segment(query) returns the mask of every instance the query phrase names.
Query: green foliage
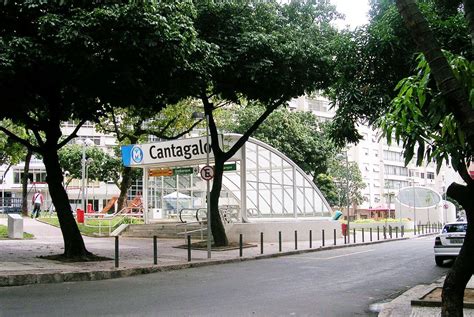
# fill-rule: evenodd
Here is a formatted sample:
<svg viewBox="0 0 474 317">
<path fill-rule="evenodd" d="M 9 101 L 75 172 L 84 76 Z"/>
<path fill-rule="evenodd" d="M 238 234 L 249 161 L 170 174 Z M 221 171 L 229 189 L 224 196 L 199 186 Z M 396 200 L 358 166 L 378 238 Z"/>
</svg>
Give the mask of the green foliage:
<svg viewBox="0 0 474 317">
<path fill-rule="evenodd" d="M 316 184 L 328 202 L 331 206 L 341 205 L 341 202 L 339 200 L 339 192 L 336 184 L 333 177 L 330 175 L 324 174 L 320 174 L 316 176 L 315 181 Z"/>
<path fill-rule="evenodd" d="M 315 178 L 318 174 L 326 172 L 329 158 L 337 151 L 330 140 L 324 124 L 318 123 L 317 118 L 309 112 L 291 112 L 285 108 L 280 108 L 272 113 L 259 128 L 252 134 L 255 138 L 269 144 L 286 155 L 304 171 Z M 263 111 L 264 107 L 258 104 L 250 104 L 243 109 L 239 110 L 234 114 L 232 122 L 228 128 L 229 131 L 243 134 L 249 129 L 258 118 Z"/>
<path fill-rule="evenodd" d="M 0 239 L 9 239 L 8 236 L 8 227 L 3 225 L 0 225 Z M 30 239 L 34 238 L 34 235 L 29 233 L 24 232 L 23 234 L 23 238 L 26 239 Z"/>
<path fill-rule="evenodd" d="M 328 174 L 333 177 L 338 193 L 338 206 L 345 206 L 349 204 L 359 205 L 365 200 L 360 191 L 366 187 L 366 183 L 363 181 L 361 173 L 357 163 L 353 162 L 346 162 L 342 157 L 336 156 L 330 162 Z"/>
<path fill-rule="evenodd" d="M 104 181 L 112 180 L 117 181 L 120 175 L 121 161 L 117 156 L 111 156 L 98 147 L 90 146 L 85 148 L 85 150 L 88 174 L 88 179 Z M 82 179 L 82 159 L 83 147 L 80 145 L 69 145 L 62 148 L 58 153 L 60 164 L 64 171 L 68 171 L 71 179 Z"/>
<path fill-rule="evenodd" d="M 20 163 L 24 158 L 26 154 L 26 148 L 22 145 L 16 142 L 9 137 L 4 133 L 0 131 L 0 165 L 14 165 Z M 26 137 L 26 131 L 22 128 L 14 125 L 8 120 L 0 120 L 0 126 L 13 130 L 16 134 Z"/>
<path fill-rule="evenodd" d="M 417 53 L 416 46 L 396 9 L 393 1 L 385 0 L 381 1 L 371 1 L 371 19 L 370 24 L 351 32 L 345 30 L 337 40 L 334 52 L 336 60 L 335 77 L 335 83 L 328 92 L 329 97 L 338 106 L 334 122 L 332 135 L 340 146 L 346 141 L 356 143 L 361 138 L 356 129 L 356 125 L 361 122 L 373 124 L 381 117 L 385 115 L 391 101 L 397 95 L 393 89 L 401 79 L 407 77 L 416 65 L 415 57 Z M 420 6 L 438 40 L 445 49 L 470 59 L 472 54 L 467 24 L 459 7 L 459 0 L 455 10 L 442 10 L 433 0 L 419 1 Z"/>
<path fill-rule="evenodd" d="M 415 70 L 415 75 L 402 79 L 396 87 L 398 94 L 394 99 L 387 115 L 380 120 L 380 126 L 389 141 L 394 134 L 396 140 L 402 142 L 405 149 L 405 163 L 409 162 L 416 154 L 417 160 L 417 165 L 421 165 L 423 161 L 437 161 L 438 171 L 443 161 L 451 164 L 455 170 L 459 170 L 460 167 L 473 160 L 473 151 L 465 141 L 463 129 L 461 129 L 446 105 L 443 97 L 437 89 L 431 76 L 431 69 L 421 53 L 417 58 L 418 64 Z M 455 77 L 469 93 L 471 105 L 474 105 L 474 64 L 463 57 L 444 52 L 453 70 Z"/>
</svg>

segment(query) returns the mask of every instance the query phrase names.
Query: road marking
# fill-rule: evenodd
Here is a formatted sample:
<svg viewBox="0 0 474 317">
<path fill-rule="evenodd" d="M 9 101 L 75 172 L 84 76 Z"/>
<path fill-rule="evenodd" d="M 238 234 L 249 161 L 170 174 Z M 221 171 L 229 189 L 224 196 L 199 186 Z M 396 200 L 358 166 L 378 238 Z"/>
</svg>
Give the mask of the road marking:
<svg viewBox="0 0 474 317">
<path fill-rule="evenodd" d="M 332 259 L 337 258 L 348 256 L 349 256 L 357 254 L 365 253 L 374 251 L 374 249 L 370 249 L 370 250 L 361 251 L 357 252 L 349 253 L 341 255 L 335 256 L 324 258 L 319 258 L 322 259 L 328 260 Z"/>
</svg>

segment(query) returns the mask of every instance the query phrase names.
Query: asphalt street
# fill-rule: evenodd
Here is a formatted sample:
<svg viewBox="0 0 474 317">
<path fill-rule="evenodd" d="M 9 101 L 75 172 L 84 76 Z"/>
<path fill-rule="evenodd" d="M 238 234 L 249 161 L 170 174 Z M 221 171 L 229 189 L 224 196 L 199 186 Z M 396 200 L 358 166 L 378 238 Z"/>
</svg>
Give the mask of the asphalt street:
<svg viewBox="0 0 474 317">
<path fill-rule="evenodd" d="M 370 309 L 371 305 L 391 299 L 415 285 L 433 282 L 446 273 L 447 268 L 435 267 L 433 252 L 433 236 L 374 245 L 354 247 L 261 260 L 165 272 L 120 279 L 89 282 L 76 282 L 0 288 L 0 316 L 376 316 Z"/>
</svg>

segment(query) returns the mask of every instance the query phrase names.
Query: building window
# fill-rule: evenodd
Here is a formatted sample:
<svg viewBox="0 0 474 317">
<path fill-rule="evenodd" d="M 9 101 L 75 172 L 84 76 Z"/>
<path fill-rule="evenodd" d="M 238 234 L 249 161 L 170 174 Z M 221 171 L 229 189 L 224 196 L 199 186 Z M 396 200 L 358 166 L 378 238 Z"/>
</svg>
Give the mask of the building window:
<svg viewBox="0 0 474 317">
<path fill-rule="evenodd" d="M 384 150 L 384 160 L 399 162 L 404 162 L 403 155 L 399 152 L 394 151 Z"/>
<path fill-rule="evenodd" d="M 385 174 L 390 175 L 404 176 L 408 176 L 408 169 L 405 167 L 396 166 L 390 165 L 385 165 Z"/>
<path fill-rule="evenodd" d="M 434 173 L 432 172 L 427 172 L 427 179 L 433 180 L 435 177 Z"/>
<path fill-rule="evenodd" d="M 31 170 L 31 168 L 28 174 L 28 179 L 29 183 L 45 183 L 46 181 L 46 172 L 42 170 Z M 14 184 L 21 184 L 22 178 L 24 173 L 20 170 L 14 170 L 13 175 L 13 180 Z"/>
</svg>

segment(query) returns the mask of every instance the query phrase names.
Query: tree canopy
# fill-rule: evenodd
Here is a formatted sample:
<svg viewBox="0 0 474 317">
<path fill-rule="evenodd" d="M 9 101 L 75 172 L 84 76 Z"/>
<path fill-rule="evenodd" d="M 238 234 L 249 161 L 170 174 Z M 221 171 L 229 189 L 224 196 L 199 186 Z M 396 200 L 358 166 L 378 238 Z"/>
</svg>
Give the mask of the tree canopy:
<svg viewBox="0 0 474 317">
<path fill-rule="evenodd" d="M 65 1 L 61 3 L 42 1 L 8 1 L 0 5 L 0 90 L 3 106 L 0 119 L 7 119 L 32 131 L 37 144 L 32 143 L 11 131 L 4 125 L 0 125 L 0 130 L 16 141 L 41 155 L 47 171 L 47 180 L 52 199 L 57 211 L 65 245 L 65 257 L 81 257 L 89 255 L 73 218 L 66 192 L 62 186 L 62 171 L 58 161 L 57 151 L 76 135 L 77 130 L 87 121 L 95 121 L 112 108 L 123 107 L 133 107 L 158 111 L 166 104 L 174 102 L 191 93 L 196 87 L 195 73 L 203 73 L 203 61 L 210 47 L 198 39 L 193 26 L 194 9 L 191 2 L 128 2 L 118 1 L 85 3 Z M 75 118 L 79 124 L 71 135 L 63 137 L 61 131 L 61 123 Z"/>
</svg>

